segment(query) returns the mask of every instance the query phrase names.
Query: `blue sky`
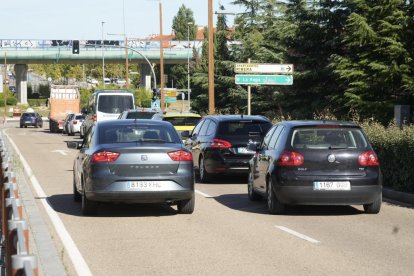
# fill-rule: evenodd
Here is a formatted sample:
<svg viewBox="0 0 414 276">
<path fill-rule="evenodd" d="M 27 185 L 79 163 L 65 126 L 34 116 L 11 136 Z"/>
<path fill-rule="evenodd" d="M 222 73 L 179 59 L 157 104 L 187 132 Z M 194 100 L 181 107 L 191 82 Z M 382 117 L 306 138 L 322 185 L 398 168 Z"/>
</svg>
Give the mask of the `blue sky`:
<svg viewBox="0 0 414 276">
<path fill-rule="evenodd" d="M 0 9 L 0 16 L 2 27 L 0 31 L 0 39 L 101 39 L 102 27 L 101 21 L 105 21 L 104 32 L 106 39 L 123 39 L 119 36 L 108 36 L 107 33 L 123 34 L 123 2 L 125 7 L 125 27 L 128 37 L 137 38 L 143 38 L 149 35 L 159 33 L 159 0 L 117 0 L 113 1 L 103 0 L 73 0 L 69 1 L 57 0 L 3 0 Z M 197 25 L 207 25 L 208 19 L 208 0 L 162 0 L 163 14 L 163 34 L 170 34 L 173 17 L 177 14 L 179 7 L 183 4 L 194 12 L 195 21 Z M 234 12 L 242 12 L 241 8 L 230 4 L 233 0 L 213 0 L 214 6 L 214 11 L 218 10 L 219 2 L 228 10 Z M 229 26 L 233 23 L 234 16 L 228 16 Z"/>
</svg>

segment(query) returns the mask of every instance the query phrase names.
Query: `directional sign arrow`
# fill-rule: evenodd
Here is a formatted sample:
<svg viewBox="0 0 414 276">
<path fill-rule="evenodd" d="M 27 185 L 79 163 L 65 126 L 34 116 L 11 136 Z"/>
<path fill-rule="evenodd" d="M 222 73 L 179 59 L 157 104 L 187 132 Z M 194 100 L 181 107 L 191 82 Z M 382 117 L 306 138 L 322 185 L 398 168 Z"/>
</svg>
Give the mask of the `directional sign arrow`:
<svg viewBox="0 0 414 276">
<path fill-rule="evenodd" d="M 67 154 L 65 150 L 54 150 L 51 152 L 56 152 L 66 156 Z"/>
</svg>

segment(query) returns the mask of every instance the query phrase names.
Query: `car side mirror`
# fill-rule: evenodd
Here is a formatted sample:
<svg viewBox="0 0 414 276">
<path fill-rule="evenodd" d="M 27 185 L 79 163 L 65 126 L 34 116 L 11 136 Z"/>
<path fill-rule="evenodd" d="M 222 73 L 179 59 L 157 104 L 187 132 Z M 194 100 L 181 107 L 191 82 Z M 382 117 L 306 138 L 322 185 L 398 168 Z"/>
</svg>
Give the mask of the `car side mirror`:
<svg viewBox="0 0 414 276">
<path fill-rule="evenodd" d="M 80 149 L 82 144 L 82 142 L 76 141 L 68 141 L 67 143 L 67 147 L 71 149 Z"/>
<path fill-rule="evenodd" d="M 249 142 L 247 146 L 247 148 L 248 150 L 256 152 L 259 148 L 260 144 L 255 142 Z"/>
<path fill-rule="evenodd" d="M 181 138 L 189 138 L 190 137 L 190 133 L 187 129 L 186 131 L 182 131 L 181 134 Z"/>
</svg>

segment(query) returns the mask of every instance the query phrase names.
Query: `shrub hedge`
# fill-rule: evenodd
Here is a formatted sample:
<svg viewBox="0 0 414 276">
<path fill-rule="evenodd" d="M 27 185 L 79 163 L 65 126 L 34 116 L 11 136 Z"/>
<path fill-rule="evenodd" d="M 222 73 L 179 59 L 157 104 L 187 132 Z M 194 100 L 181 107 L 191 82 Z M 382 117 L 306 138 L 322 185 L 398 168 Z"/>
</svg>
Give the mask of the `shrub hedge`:
<svg viewBox="0 0 414 276">
<path fill-rule="evenodd" d="M 378 123 L 367 122 L 362 124 L 363 127 L 370 141 L 379 158 L 383 175 L 383 185 L 399 191 L 414 193 L 414 171 L 413 167 L 414 153 L 414 126 L 408 126 L 401 129 L 393 125 L 385 127 Z"/>
</svg>

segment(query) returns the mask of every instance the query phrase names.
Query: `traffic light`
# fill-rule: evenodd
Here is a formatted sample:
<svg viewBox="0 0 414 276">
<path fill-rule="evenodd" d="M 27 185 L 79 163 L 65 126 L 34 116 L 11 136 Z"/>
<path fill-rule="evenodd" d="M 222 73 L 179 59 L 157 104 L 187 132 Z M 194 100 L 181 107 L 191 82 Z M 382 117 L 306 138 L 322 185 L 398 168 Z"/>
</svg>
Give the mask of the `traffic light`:
<svg viewBox="0 0 414 276">
<path fill-rule="evenodd" d="M 72 43 L 72 53 L 75 54 L 79 54 L 79 40 L 73 40 Z"/>
</svg>

